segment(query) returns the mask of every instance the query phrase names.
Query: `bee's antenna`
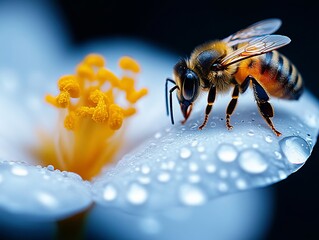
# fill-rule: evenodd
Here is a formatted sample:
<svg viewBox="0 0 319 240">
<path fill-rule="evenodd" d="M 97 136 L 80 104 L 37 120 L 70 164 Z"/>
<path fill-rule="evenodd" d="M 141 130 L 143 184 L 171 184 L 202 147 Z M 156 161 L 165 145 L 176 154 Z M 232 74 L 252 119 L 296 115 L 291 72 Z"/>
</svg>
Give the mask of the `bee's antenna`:
<svg viewBox="0 0 319 240">
<path fill-rule="evenodd" d="M 171 117 L 171 121 L 173 125 L 174 123 L 174 121 L 172 107 L 173 109 L 172 104 L 172 92 L 176 90 L 178 88 L 180 88 L 175 84 L 177 83 L 173 80 L 168 78 L 166 80 L 165 89 L 166 105 L 166 109 L 167 117 L 170 113 Z M 168 103 L 168 82 L 170 82 L 174 84 L 175 86 L 169 90 L 170 94 L 169 99 L 169 106 Z"/>
</svg>

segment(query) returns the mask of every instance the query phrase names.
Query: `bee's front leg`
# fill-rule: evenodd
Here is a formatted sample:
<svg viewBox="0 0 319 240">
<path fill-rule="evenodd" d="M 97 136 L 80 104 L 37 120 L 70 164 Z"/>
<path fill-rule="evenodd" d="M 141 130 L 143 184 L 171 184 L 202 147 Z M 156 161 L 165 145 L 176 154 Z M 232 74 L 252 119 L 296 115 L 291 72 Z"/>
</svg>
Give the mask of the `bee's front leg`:
<svg viewBox="0 0 319 240">
<path fill-rule="evenodd" d="M 202 124 L 199 128 L 199 130 L 202 130 L 205 126 L 207 124 L 208 118 L 213 106 L 214 100 L 215 102 L 216 94 L 216 86 L 214 85 L 213 84 L 210 88 L 208 95 L 208 97 L 207 102 L 208 102 L 206 107 L 205 114 L 204 122 Z"/>
</svg>

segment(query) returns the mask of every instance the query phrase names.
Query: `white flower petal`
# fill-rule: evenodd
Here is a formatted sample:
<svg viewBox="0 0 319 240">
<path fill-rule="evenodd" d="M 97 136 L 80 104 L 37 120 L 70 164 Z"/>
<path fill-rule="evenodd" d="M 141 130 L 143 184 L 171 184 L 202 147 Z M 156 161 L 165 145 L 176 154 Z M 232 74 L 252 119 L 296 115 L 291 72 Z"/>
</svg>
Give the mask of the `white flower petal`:
<svg viewBox="0 0 319 240">
<path fill-rule="evenodd" d="M 185 126 L 178 124 L 155 134 L 153 138 L 143 144 L 133 152 L 127 155 L 114 167 L 109 169 L 94 182 L 94 188 L 95 198 L 98 203 L 108 206 L 118 206 L 127 210 L 140 211 L 148 209 L 161 209 L 173 206 L 184 205 L 201 205 L 212 199 L 222 195 L 252 188 L 265 186 L 280 181 L 301 167 L 309 156 L 316 141 L 318 130 L 319 112 L 318 101 L 306 92 L 299 101 L 272 101 L 276 112 L 274 119 L 275 125 L 284 135 L 277 138 L 258 113 L 250 94 L 240 96 L 238 107 L 232 118 L 233 130 L 229 132 L 225 126 L 225 108 L 227 101 L 225 97 L 216 103 L 226 104 L 225 106 L 214 109 L 207 126 L 204 130 L 199 131 L 198 127 L 203 119 L 203 114 L 197 110 Z"/>
<path fill-rule="evenodd" d="M 0 209 L 7 212 L 29 216 L 33 218 L 46 219 L 52 220 L 61 219 L 79 212 L 88 207 L 92 202 L 89 183 L 85 182 L 77 174 L 66 172 L 55 171 L 51 165 L 45 168 L 28 165 L 24 163 L 0 161 Z"/>
<path fill-rule="evenodd" d="M 94 235 L 97 238 L 104 238 L 107 236 L 112 239 L 131 239 L 131 235 L 136 239 L 157 239 L 174 240 L 179 239 L 188 240 L 199 239 L 203 240 L 214 239 L 232 240 L 259 239 L 265 234 L 274 214 L 272 196 L 272 189 L 267 188 L 251 191 L 247 191 L 240 194 L 236 194 L 225 196 L 210 202 L 204 205 L 190 208 L 184 207 L 163 209 L 163 211 L 156 211 L 149 214 L 131 214 L 120 209 L 110 207 L 106 208 L 100 205 L 92 209 L 88 217 L 88 227 L 90 236 Z M 122 230 L 125 225 L 125 231 Z"/>
</svg>

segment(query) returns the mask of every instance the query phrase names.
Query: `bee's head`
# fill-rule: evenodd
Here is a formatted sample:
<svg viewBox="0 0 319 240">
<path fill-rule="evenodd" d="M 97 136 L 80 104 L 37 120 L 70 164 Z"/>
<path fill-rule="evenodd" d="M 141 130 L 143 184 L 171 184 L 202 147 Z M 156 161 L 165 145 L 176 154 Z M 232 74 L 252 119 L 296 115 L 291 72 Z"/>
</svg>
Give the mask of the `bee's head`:
<svg viewBox="0 0 319 240">
<path fill-rule="evenodd" d="M 184 117 L 184 121 L 182 122 L 185 122 L 189 116 L 191 112 L 193 103 L 197 98 L 199 94 L 200 82 L 200 80 L 197 74 L 189 68 L 188 67 L 186 62 L 183 58 L 183 60 L 181 60 L 175 65 L 174 70 L 174 75 L 177 88 L 177 93 L 176 93 L 181 109 L 182 113 Z"/>
</svg>

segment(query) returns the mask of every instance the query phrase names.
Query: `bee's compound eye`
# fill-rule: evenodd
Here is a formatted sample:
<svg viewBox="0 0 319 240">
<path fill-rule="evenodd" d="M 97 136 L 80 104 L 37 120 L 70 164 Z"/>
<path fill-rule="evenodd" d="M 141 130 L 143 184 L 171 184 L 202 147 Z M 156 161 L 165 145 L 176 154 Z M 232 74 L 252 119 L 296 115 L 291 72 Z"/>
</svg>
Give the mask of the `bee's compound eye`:
<svg viewBox="0 0 319 240">
<path fill-rule="evenodd" d="M 199 81 L 197 75 L 193 72 L 187 72 L 185 78 L 183 85 L 182 92 L 184 99 L 189 101 L 193 101 L 198 89 Z"/>
</svg>

